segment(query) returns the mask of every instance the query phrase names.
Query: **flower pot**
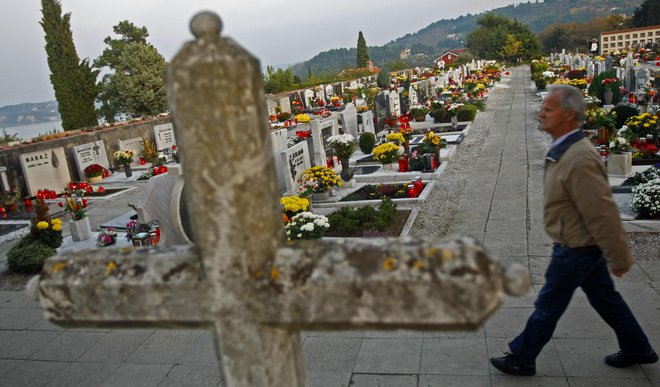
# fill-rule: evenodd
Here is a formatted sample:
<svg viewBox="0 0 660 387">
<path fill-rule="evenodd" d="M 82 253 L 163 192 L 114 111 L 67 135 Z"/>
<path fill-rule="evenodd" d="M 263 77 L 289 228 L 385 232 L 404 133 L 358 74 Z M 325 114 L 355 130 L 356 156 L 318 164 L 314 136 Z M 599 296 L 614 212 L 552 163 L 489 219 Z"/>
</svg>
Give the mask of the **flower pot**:
<svg viewBox="0 0 660 387">
<path fill-rule="evenodd" d="M 383 165 L 382 166 L 384 171 L 398 171 L 399 166 L 397 161 L 397 163 L 383 163 Z"/>
<path fill-rule="evenodd" d="M 648 105 L 644 104 L 640 104 L 638 105 L 638 109 L 640 113 L 641 114 L 646 113 L 648 110 Z"/>
<path fill-rule="evenodd" d="M 414 117 L 415 121 L 418 122 L 424 122 L 426 118 L 426 116 L 424 115 L 418 115 Z"/>
<path fill-rule="evenodd" d="M 329 199 L 330 197 L 330 192 L 329 190 L 325 190 L 327 191 L 313 193 L 312 196 L 312 201 L 324 201 Z"/>
<path fill-rule="evenodd" d="M 424 167 L 424 171 L 433 171 L 434 167 L 433 162 L 435 155 L 431 153 L 427 153 L 423 155 L 422 154 L 422 159 Z"/>
<path fill-rule="evenodd" d="M 604 100 L 606 105 L 611 105 L 612 103 L 613 95 L 613 91 L 605 91 L 604 94 Z"/>
<path fill-rule="evenodd" d="M 456 115 L 452 115 L 451 118 L 451 123 L 453 128 L 456 129 L 458 125 L 458 119 Z"/>
<path fill-rule="evenodd" d="M 98 175 L 100 176 L 88 177 L 88 179 L 87 179 L 90 184 L 96 184 L 102 182 L 102 176 Z"/>
<path fill-rule="evenodd" d="M 632 160 L 632 156 L 631 152 L 624 152 L 622 153 L 610 153 L 607 158 L 607 171 L 608 175 L 616 176 L 625 177 L 631 174 Z"/>
<path fill-rule="evenodd" d="M 348 158 L 346 158 L 340 160 L 342 169 L 340 175 L 343 181 L 347 182 L 351 180 L 353 176 L 353 174 L 350 169 L 350 163 Z"/>
<path fill-rule="evenodd" d="M 82 241 L 90 239 L 92 237 L 92 233 L 91 228 L 88 217 L 84 217 L 83 219 L 69 221 L 69 226 L 73 242 L 74 241 Z"/>
<path fill-rule="evenodd" d="M 130 164 L 123 164 L 124 172 L 127 178 L 128 177 L 132 177 L 132 170 Z"/>
</svg>

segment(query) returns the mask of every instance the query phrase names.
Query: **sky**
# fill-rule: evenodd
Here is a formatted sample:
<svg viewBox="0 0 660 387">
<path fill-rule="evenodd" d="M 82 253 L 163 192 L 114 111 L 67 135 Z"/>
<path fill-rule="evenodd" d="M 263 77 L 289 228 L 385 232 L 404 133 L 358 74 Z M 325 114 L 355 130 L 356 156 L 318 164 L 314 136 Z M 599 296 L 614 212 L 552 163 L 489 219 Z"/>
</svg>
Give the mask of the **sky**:
<svg viewBox="0 0 660 387">
<path fill-rule="evenodd" d="M 125 19 L 140 27 L 145 26 L 149 33 L 149 40 L 169 62 L 185 41 L 192 39 L 188 26 L 191 17 L 203 9 L 218 13 L 223 21 L 222 35 L 232 38 L 260 59 L 262 66 L 291 64 L 310 59 L 318 53 L 329 49 L 356 47 L 359 30 L 363 33 L 368 46 L 379 46 L 409 33 L 413 33 L 438 20 L 455 18 L 468 13 L 474 14 L 515 3 L 513 0 L 464 0 L 459 2 L 446 0 L 409 0 L 389 4 L 380 0 L 183 0 L 61 0 L 63 13 L 71 13 L 71 26 L 75 45 L 80 58 L 96 59 L 106 47 L 102 40 L 109 35 L 115 37 L 112 27 Z M 45 51 L 44 32 L 39 23 L 41 19 L 41 0 L 0 0 L 0 106 L 54 100 Z"/>
</svg>

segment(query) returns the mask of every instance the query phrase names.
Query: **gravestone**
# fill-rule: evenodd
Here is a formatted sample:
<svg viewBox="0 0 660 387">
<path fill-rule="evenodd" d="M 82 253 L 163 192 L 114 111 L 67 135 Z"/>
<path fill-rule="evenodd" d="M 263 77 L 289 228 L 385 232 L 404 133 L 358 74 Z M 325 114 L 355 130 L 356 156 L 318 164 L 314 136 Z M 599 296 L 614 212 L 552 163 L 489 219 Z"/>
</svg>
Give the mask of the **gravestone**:
<svg viewBox="0 0 660 387">
<path fill-rule="evenodd" d="M 4 166 L 0 166 L 0 180 L 2 191 L 3 192 L 9 192 L 11 187 L 8 181 L 7 174 L 7 168 Z"/>
<path fill-rule="evenodd" d="M 640 67 L 636 69 L 635 74 L 635 80 L 636 78 L 635 86 L 635 90 L 643 89 L 646 86 L 650 79 L 650 71 L 647 67 Z"/>
<path fill-rule="evenodd" d="M 168 173 L 150 177 L 139 201 L 136 205 L 136 210 L 138 214 L 138 222 L 143 223 L 158 221 L 160 232 L 159 246 L 171 246 L 192 243 L 192 239 L 189 222 L 187 218 L 187 202 L 184 196 L 184 184 L 183 171 L 181 165 L 173 165 L 168 167 Z"/>
<path fill-rule="evenodd" d="M 155 125 L 153 129 L 155 138 L 156 147 L 158 151 L 170 150 L 172 147 L 177 145 L 174 130 L 172 123 L 165 124 Z"/>
<path fill-rule="evenodd" d="M 375 134 L 374 120 L 374 116 L 373 111 L 370 110 L 362 113 L 358 113 L 361 115 L 362 123 L 361 133 L 369 132 Z"/>
<path fill-rule="evenodd" d="M 289 97 L 283 97 L 279 99 L 280 112 L 284 112 L 291 113 L 291 105 Z"/>
<path fill-rule="evenodd" d="M 389 91 L 383 91 L 376 96 L 375 100 L 374 107 L 376 118 L 376 128 L 380 131 L 384 129 L 384 123 L 389 114 L 388 109 L 388 100 L 387 96 L 389 93 Z"/>
<path fill-rule="evenodd" d="M 266 101 L 267 104 L 268 116 L 277 115 L 277 106 L 278 106 L 277 102 L 274 101 L 269 99 L 269 100 Z"/>
<path fill-rule="evenodd" d="M 419 100 L 416 89 L 411 85 L 408 90 L 409 96 L 410 106 L 414 106 L 418 104 L 419 102 Z"/>
<path fill-rule="evenodd" d="M 396 91 L 392 91 L 387 95 L 388 97 L 388 115 L 395 115 L 400 116 L 401 114 L 401 104 L 399 95 Z"/>
<path fill-rule="evenodd" d="M 90 165 L 97 164 L 109 170 L 109 164 L 103 140 L 99 140 L 94 142 L 75 146 L 73 149 L 74 159 L 80 178 L 84 180 L 85 176 L 84 169 Z"/>
<path fill-rule="evenodd" d="M 304 106 L 309 108 L 312 106 L 312 102 L 314 99 L 314 91 L 313 91 L 310 89 L 306 89 L 303 94 L 304 98 L 303 99 Z"/>
<path fill-rule="evenodd" d="M 596 69 L 595 65 L 593 62 L 589 61 L 586 68 L 587 68 L 587 79 L 589 79 L 595 75 Z"/>
<path fill-rule="evenodd" d="M 628 53 L 628 54 L 625 60 L 625 86 L 628 91 L 633 92 L 636 90 L 634 88 L 636 83 L 635 77 L 635 73 L 634 64 L 632 53 Z"/>
<path fill-rule="evenodd" d="M 611 55 L 609 53 L 605 58 L 605 70 L 608 71 L 608 72 L 613 70 L 613 59 Z"/>
<path fill-rule="evenodd" d="M 298 181 L 304 171 L 312 167 L 307 142 L 303 141 L 296 144 L 279 154 L 281 165 L 284 167 L 283 172 L 287 192 L 291 193 L 295 193 L 298 186 Z"/>
<path fill-rule="evenodd" d="M 356 107 L 352 104 L 347 104 L 344 110 L 340 114 L 343 129 L 344 133 L 351 134 L 354 138 L 358 139 L 358 128 L 357 111 Z"/>
<path fill-rule="evenodd" d="M 529 276 L 519 271 L 504 271 L 472 237 L 447 240 L 376 239 L 335 242 L 285 243 L 265 115 L 264 97 L 259 62 L 230 39 L 219 38 L 221 24 L 218 17 L 208 12 L 196 15 L 190 25 L 198 39 L 187 43 L 168 66 L 168 94 L 181 143 L 195 246 L 67 251 L 47 261 L 32 294 L 38 294 L 47 319 L 65 326 L 108 326 L 201 327 L 213 330 L 221 382 L 224 387 L 248 386 L 301 387 L 306 384 L 299 331 L 303 329 L 475 329 L 499 307 L 504 293 L 522 294 L 529 289 Z"/>
<path fill-rule="evenodd" d="M 343 86 L 341 82 L 338 83 L 333 85 L 333 94 L 341 98 L 343 95 Z"/>
<path fill-rule="evenodd" d="M 135 167 L 141 164 L 140 161 L 140 157 L 142 156 L 144 147 L 143 146 L 143 140 L 139 137 L 132 138 L 118 141 L 118 149 L 131 150 L 135 152 L 131 166 Z"/>
<path fill-rule="evenodd" d="M 334 94 L 334 89 L 332 85 L 328 85 L 326 86 L 325 87 L 325 96 L 326 98 L 325 102 L 328 103 Z"/>
<path fill-rule="evenodd" d="M 327 140 L 328 138 L 339 134 L 337 115 L 330 116 L 332 117 L 319 120 L 311 120 L 311 128 L 312 132 L 311 135 L 313 148 L 312 159 L 312 164 L 316 166 L 326 166 L 327 162 L 327 157 L 332 154 L 331 148 Z"/>
<path fill-rule="evenodd" d="M 316 87 L 315 94 L 316 98 L 317 98 L 320 100 L 325 102 L 326 99 L 325 94 L 325 89 L 323 85 L 320 85 Z"/>
<path fill-rule="evenodd" d="M 39 189 L 46 189 L 61 192 L 67 185 L 71 181 L 71 177 L 63 147 L 59 147 L 49 149 L 21 154 L 20 157 L 21 165 L 28 191 L 29 196 L 36 196 Z"/>
<path fill-rule="evenodd" d="M 274 130 L 270 132 L 271 143 L 273 155 L 275 155 L 276 170 L 279 190 L 283 193 L 287 188 L 284 173 L 287 165 L 282 164 L 279 156 L 281 152 L 286 151 L 288 147 L 288 129 L 284 128 L 278 130 Z"/>
</svg>

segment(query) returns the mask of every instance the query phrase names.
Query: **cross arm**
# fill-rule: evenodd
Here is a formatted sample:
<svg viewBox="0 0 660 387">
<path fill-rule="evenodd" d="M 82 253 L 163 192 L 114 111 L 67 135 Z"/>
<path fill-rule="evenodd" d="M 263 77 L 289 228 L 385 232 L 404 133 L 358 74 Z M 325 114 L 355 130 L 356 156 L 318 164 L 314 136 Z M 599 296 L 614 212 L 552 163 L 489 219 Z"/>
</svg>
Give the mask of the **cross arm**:
<svg viewBox="0 0 660 387">
<path fill-rule="evenodd" d="M 38 287 L 40 301 L 48 319 L 64 326 L 131 326 L 135 325 L 172 326 L 189 326 L 202 325 L 209 320 L 209 306 L 207 300 L 210 287 L 204 275 L 196 249 L 192 246 L 174 246 L 146 249 L 124 248 L 74 252 L 70 250 L 48 260 L 43 268 Z"/>
<path fill-rule="evenodd" d="M 249 297 L 258 305 L 267 306 L 263 323 L 269 324 L 299 325 L 303 328 L 354 328 L 358 326 L 375 328 L 440 329 L 475 329 L 493 313 L 500 304 L 504 293 L 515 295 L 525 294 L 530 286 L 529 275 L 523 267 L 505 271 L 474 238 L 466 237 L 441 241 L 394 239 L 380 239 L 332 242 L 300 243 L 279 249 L 275 260 L 255 275 L 256 291 Z"/>
</svg>

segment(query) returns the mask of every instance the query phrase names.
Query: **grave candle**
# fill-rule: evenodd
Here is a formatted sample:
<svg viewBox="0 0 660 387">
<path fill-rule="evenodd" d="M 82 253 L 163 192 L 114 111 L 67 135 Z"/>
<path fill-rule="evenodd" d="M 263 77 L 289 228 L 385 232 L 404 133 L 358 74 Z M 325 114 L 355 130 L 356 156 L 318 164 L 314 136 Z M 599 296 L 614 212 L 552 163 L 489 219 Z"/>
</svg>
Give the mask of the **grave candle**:
<svg viewBox="0 0 660 387">
<path fill-rule="evenodd" d="M 42 199 L 42 201 L 45 197 L 43 190 L 38 190 L 37 197 L 38 199 Z"/>
<path fill-rule="evenodd" d="M 32 205 L 31 199 L 29 198 L 25 198 L 24 201 L 25 206 L 27 207 L 31 207 Z"/>
<path fill-rule="evenodd" d="M 415 180 L 414 179 L 413 184 L 415 187 L 418 195 L 421 194 L 422 191 L 424 186 L 423 185 L 423 181 L 422 183 L 421 177 L 417 176 Z"/>
<path fill-rule="evenodd" d="M 409 168 L 409 163 L 407 157 L 402 157 L 398 159 L 399 168 L 399 172 L 408 172 Z"/>
<path fill-rule="evenodd" d="M 413 198 L 417 197 L 417 193 L 414 185 L 413 184 L 409 184 L 407 187 L 407 195 L 409 198 Z"/>
</svg>

